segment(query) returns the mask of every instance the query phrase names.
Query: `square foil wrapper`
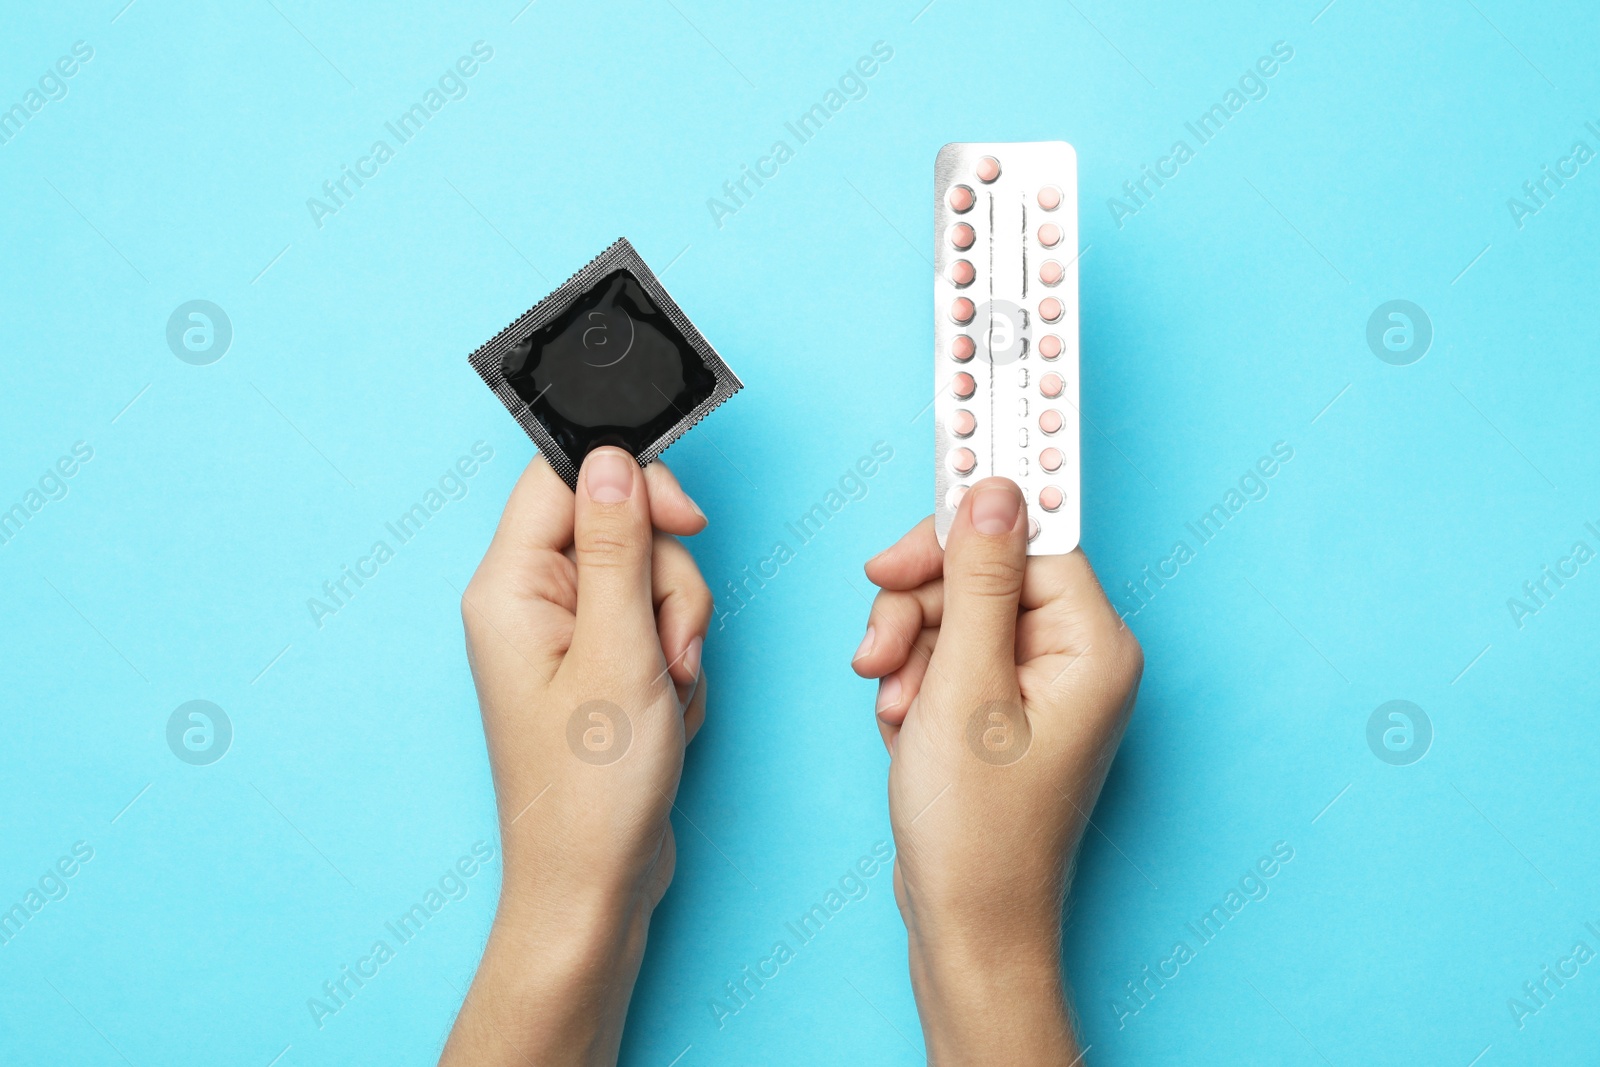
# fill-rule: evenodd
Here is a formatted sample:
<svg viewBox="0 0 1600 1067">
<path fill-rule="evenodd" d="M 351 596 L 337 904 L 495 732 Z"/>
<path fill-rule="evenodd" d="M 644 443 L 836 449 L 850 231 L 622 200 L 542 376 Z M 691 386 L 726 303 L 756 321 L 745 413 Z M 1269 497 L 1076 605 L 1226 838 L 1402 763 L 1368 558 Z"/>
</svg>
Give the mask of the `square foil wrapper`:
<svg viewBox="0 0 1600 1067">
<path fill-rule="evenodd" d="M 739 379 L 679 307 L 625 237 L 608 248 L 470 356 L 469 362 L 529 435 L 555 471 L 574 489 L 583 458 L 595 447 L 614 445 L 629 451 L 643 467 L 743 386 Z"/>
</svg>

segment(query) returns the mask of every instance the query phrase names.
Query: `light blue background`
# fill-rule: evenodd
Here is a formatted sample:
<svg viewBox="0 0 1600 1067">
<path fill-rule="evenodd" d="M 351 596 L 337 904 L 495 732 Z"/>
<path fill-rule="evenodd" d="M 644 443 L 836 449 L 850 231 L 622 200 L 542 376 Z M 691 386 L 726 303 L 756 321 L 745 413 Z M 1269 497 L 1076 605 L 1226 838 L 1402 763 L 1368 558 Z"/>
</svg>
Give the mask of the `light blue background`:
<svg viewBox="0 0 1600 1067">
<path fill-rule="evenodd" d="M 1067 139 L 1081 164 L 1085 545 L 1118 606 L 1136 608 L 1124 589 L 1279 440 L 1295 457 L 1131 622 L 1149 657 L 1139 707 L 1084 846 L 1066 953 L 1091 1064 L 1583 1063 L 1600 1040 L 1600 962 L 1586 966 L 1518 1029 L 1507 1002 L 1600 924 L 1595 824 L 1600 564 L 1590 563 L 1519 630 L 1506 602 L 1600 523 L 1594 377 L 1600 163 L 1590 163 L 1519 229 L 1506 202 L 1600 123 L 1600 13 L 1576 0 L 1190 4 L 737 4 L 721 0 L 479 2 L 419 7 L 107 0 L 8 13 L 0 37 L 0 107 L 10 107 L 79 39 L 95 56 L 0 152 L 0 509 L 14 504 L 78 440 L 95 455 L 0 553 L 4 731 L 0 908 L 20 899 L 80 839 L 95 855 L 0 953 L 0 1061 L 25 1064 L 431 1063 L 472 973 L 497 893 L 494 863 L 319 1030 L 306 1003 L 496 825 L 480 725 L 463 653 L 457 602 L 531 445 L 466 365 L 466 354 L 620 234 L 631 238 L 748 387 L 668 456 L 713 523 L 693 548 L 725 612 L 725 588 L 879 440 L 895 457 L 706 647 L 713 705 L 678 798 L 678 878 L 656 917 L 622 1058 L 633 1065 L 918 1063 L 922 1046 L 887 874 L 719 1030 L 709 1003 L 889 831 L 872 689 L 847 669 L 867 612 L 860 563 L 931 509 L 928 273 L 931 161 L 946 140 Z M 305 604 L 480 439 L 495 456 L 338 614 L 316 627 Z M 481 39 L 494 58 L 320 230 L 305 203 Z M 706 205 L 879 40 L 894 50 L 868 87 L 719 229 Z M 1105 205 L 1280 40 L 1295 54 L 1220 134 L 1120 228 Z M 1117 998 L 1280 840 L 1295 857 L 1147 1006 L 1118 1025 Z M 166 348 L 167 316 L 191 298 L 225 307 L 235 338 L 220 363 L 191 367 Z M 1436 332 L 1421 362 L 1391 367 L 1366 347 L 1367 316 L 1391 298 L 1421 304 Z M 191 698 L 217 702 L 236 731 L 225 759 L 194 768 L 167 749 L 167 716 Z M 1367 717 L 1391 698 L 1417 702 L 1437 733 L 1420 763 L 1391 767 L 1367 748 Z"/>
</svg>

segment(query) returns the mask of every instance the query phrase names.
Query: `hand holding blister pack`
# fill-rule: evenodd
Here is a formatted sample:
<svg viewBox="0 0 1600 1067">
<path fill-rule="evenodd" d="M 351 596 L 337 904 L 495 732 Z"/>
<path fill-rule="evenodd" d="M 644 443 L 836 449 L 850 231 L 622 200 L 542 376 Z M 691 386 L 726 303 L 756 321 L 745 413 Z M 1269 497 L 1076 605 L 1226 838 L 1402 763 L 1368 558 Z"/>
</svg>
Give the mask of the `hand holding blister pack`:
<svg viewBox="0 0 1600 1067">
<path fill-rule="evenodd" d="M 1080 533 L 1079 371 L 1076 162 L 1075 150 L 1064 141 L 1004 143 L 951 143 L 939 151 L 935 165 L 934 385 L 935 389 L 936 530 L 942 547 L 966 489 L 983 477 L 1008 477 L 1020 487 L 1029 507 L 1028 555 L 1066 554 L 1078 545 Z"/>
</svg>

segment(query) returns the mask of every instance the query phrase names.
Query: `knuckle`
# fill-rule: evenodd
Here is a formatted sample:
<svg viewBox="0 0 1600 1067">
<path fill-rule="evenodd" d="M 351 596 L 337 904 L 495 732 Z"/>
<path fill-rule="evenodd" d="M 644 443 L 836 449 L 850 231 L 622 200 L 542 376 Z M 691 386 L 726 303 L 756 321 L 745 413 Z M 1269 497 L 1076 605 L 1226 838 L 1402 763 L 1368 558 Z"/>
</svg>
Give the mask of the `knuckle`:
<svg viewBox="0 0 1600 1067">
<path fill-rule="evenodd" d="M 1111 636 L 1111 653 L 1108 659 L 1116 680 L 1125 688 L 1136 688 L 1141 680 L 1144 666 L 1144 656 L 1142 645 L 1129 629 L 1124 625 Z"/>
<path fill-rule="evenodd" d="M 1024 574 L 1024 566 L 1009 559 L 998 558 L 970 560 L 955 579 L 960 588 L 968 594 L 983 597 L 1014 597 L 1020 590 Z"/>
<path fill-rule="evenodd" d="M 693 557 L 674 539 L 664 543 L 658 538 L 652 565 L 657 586 L 659 602 L 684 615 L 702 627 L 714 611 L 714 598 Z"/>
<path fill-rule="evenodd" d="M 580 567 L 595 569 L 620 569 L 638 567 L 648 549 L 648 543 L 625 529 L 608 524 L 597 524 L 580 531 L 575 539 L 575 551 Z"/>
<path fill-rule="evenodd" d="M 713 598 L 707 586 L 702 581 L 696 581 L 674 592 L 673 597 L 681 606 L 683 612 L 694 625 L 695 630 L 701 628 L 711 616 L 713 609 Z"/>
<path fill-rule="evenodd" d="M 1127 622 L 1097 588 L 1094 595 L 1064 600 L 1063 605 L 1068 607 L 1077 623 L 1095 644 L 1107 649 L 1119 649 L 1125 644 L 1130 643 L 1137 646 L 1138 642 Z"/>
<path fill-rule="evenodd" d="M 474 631 L 481 623 L 479 606 L 482 600 L 485 579 L 480 569 L 468 583 L 463 592 L 459 606 L 464 626 L 469 633 Z"/>
<path fill-rule="evenodd" d="M 875 623 L 880 621 L 893 622 L 903 615 L 905 594 L 893 591 L 880 591 L 875 597 L 869 615 L 870 621 Z"/>
<path fill-rule="evenodd" d="M 1129 633 L 1124 643 L 1125 653 L 1125 661 L 1130 679 L 1136 683 L 1141 679 L 1145 662 L 1145 658 L 1141 643 Z"/>
</svg>

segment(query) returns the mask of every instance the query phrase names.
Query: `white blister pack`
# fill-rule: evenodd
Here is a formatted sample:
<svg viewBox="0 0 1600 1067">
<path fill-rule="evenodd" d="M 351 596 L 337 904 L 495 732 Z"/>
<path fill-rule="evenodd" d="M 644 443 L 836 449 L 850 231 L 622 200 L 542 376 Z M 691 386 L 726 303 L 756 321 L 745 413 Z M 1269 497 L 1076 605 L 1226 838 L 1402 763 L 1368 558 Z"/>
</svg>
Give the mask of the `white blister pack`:
<svg viewBox="0 0 1600 1067">
<path fill-rule="evenodd" d="M 1078 546 L 1080 534 L 1079 337 L 1076 154 L 1066 141 L 1001 143 L 951 143 L 939 151 L 935 165 L 934 383 L 935 387 L 936 531 L 943 546 L 963 494 L 975 481 L 992 475 L 1010 478 L 1021 487 L 1030 513 L 1029 555 L 1062 554 Z"/>
</svg>

